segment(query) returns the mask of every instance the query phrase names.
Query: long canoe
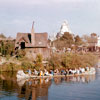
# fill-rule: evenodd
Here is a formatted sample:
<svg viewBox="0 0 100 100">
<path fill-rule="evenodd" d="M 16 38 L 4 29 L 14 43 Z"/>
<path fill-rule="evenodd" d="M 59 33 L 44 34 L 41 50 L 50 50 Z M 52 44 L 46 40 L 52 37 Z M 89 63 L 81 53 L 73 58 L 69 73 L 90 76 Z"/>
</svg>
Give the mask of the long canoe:
<svg viewBox="0 0 100 100">
<path fill-rule="evenodd" d="M 63 75 L 59 75 L 47 76 L 39 76 L 31 75 L 30 78 L 46 78 L 59 77 L 64 77 L 77 76 L 82 76 L 91 75 L 95 75 L 95 71 L 94 73 L 90 73 L 86 72 L 86 73 L 77 74 L 73 74 Z"/>
<path fill-rule="evenodd" d="M 46 78 L 59 77 L 67 77 L 74 76 L 78 76 L 91 75 L 95 75 L 96 71 L 95 70 L 93 71 L 87 71 L 83 73 L 78 74 L 74 74 L 62 75 L 52 75 L 50 74 L 46 76 L 41 76 L 31 75 L 25 74 L 24 76 L 22 75 L 23 76 L 17 75 L 17 79 L 25 79 L 34 78 L 32 79 L 37 78 L 35 79 L 39 78 L 37 79 L 42 78 Z"/>
</svg>

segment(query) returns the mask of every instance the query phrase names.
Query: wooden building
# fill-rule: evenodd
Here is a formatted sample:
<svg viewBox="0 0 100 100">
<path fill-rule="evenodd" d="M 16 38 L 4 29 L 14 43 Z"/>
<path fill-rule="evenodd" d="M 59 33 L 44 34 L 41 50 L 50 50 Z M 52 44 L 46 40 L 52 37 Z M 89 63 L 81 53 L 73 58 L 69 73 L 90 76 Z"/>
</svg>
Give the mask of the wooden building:
<svg viewBox="0 0 100 100">
<path fill-rule="evenodd" d="M 34 24 L 33 22 L 31 33 L 17 33 L 17 35 L 15 44 L 15 48 L 16 50 L 19 49 L 24 49 L 26 51 L 26 55 L 27 57 L 31 57 L 35 58 L 37 54 L 41 54 L 43 57 L 44 58 L 48 58 L 50 54 L 50 52 L 48 42 L 48 33 L 44 32 L 45 33 L 35 33 L 34 30 Z"/>
</svg>

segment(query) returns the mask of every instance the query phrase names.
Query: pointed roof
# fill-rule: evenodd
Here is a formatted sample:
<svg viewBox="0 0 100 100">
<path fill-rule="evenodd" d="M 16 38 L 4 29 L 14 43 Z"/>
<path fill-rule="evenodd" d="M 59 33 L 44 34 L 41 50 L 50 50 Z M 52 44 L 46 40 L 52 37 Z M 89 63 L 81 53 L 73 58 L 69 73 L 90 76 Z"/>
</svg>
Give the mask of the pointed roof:
<svg viewBox="0 0 100 100">
<path fill-rule="evenodd" d="M 25 41 L 25 42 L 30 43 L 30 39 L 28 38 L 29 36 L 28 37 L 29 33 L 17 33 L 16 43 L 20 41 L 22 39 L 26 40 Z"/>
<path fill-rule="evenodd" d="M 60 34 L 64 34 L 64 32 L 67 32 L 72 33 L 69 27 L 68 21 L 65 20 L 62 24 L 60 30 Z"/>
</svg>

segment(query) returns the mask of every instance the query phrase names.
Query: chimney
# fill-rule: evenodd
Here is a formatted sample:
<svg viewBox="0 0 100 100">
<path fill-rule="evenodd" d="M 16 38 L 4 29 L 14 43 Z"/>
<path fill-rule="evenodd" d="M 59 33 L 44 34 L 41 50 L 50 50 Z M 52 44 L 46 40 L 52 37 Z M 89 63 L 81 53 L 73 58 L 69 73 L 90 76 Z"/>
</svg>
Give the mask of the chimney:
<svg viewBox="0 0 100 100">
<path fill-rule="evenodd" d="M 33 22 L 31 32 L 31 40 L 32 46 L 35 46 L 35 39 L 34 26 L 34 20 Z"/>
</svg>

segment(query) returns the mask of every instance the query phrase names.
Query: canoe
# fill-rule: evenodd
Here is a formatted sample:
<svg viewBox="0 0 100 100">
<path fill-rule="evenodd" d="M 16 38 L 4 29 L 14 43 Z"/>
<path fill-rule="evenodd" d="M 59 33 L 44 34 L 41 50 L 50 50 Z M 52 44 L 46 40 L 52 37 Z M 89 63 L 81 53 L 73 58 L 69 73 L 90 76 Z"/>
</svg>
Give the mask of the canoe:
<svg viewBox="0 0 100 100">
<path fill-rule="evenodd" d="M 84 73 L 80 73 L 80 74 L 68 74 L 68 75 L 52 75 L 52 74 L 49 74 L 48 76 L 37 76 L 37 75 L 29 75 L 22 72 L 21 73 L 17 73 L 17 75 L 16 75 L 17 79 L 29 79 L 29 78 L 33 78 L 33 79 L 36 78 L 37 79 L 37 78 L 39 79 L 39 78 L 65 77 L 65 76 L 68 77 L 69 76 L 70 77 L 70 76 L 84 76 L 84 75 L 95 75 L 96 73 L 95 69 L 91 69 L 90 71 L 86 71 Z M 22 74 L 21 74 L 22 73 Z"/>
</svg>

